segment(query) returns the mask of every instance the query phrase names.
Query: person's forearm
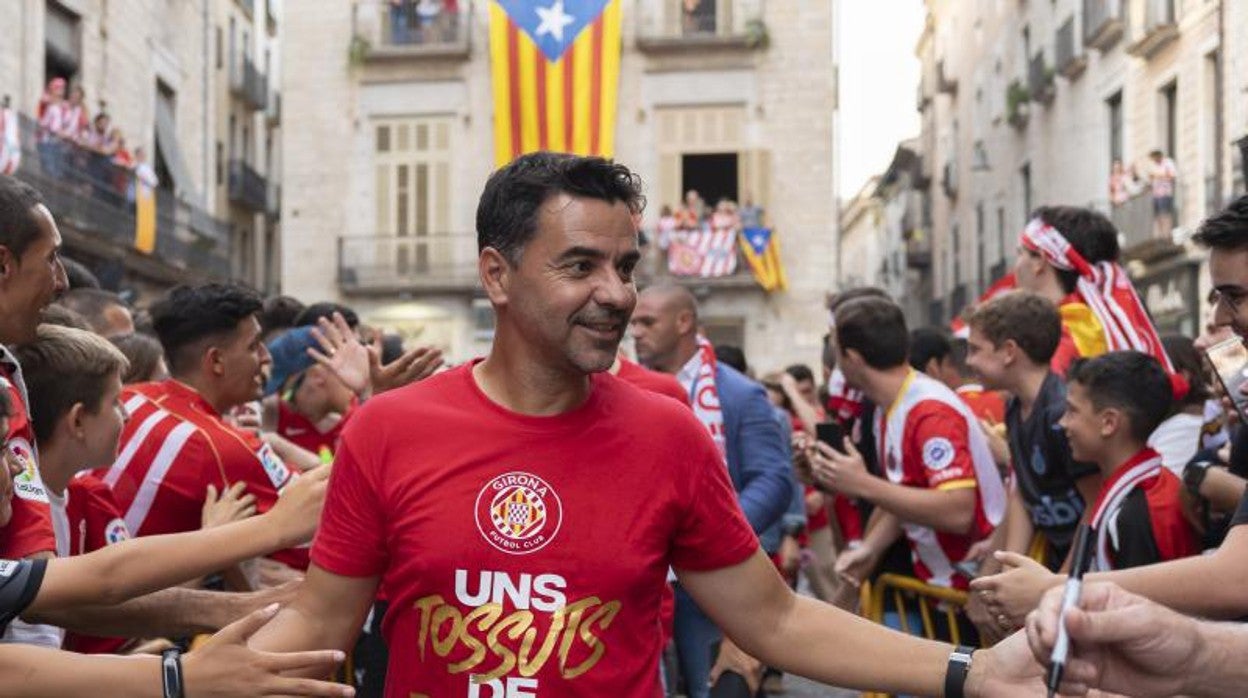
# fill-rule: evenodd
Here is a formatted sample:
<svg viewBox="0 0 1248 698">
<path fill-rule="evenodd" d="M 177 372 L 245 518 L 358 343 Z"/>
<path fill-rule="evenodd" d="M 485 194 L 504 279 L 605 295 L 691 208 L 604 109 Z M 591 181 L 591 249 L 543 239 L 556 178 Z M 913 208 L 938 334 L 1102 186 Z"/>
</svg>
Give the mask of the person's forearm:
<svg viewBox="0 0 1248 698">
<path fill-rule="evenodd" d="M 1242 478 L 1221 467 L 1209 467 L 1200 488 L 1200 495 L 1209 501 L 1215 511 L 1224 512 L 1234 512 L 1244 494 L 1246 481 Z"/>
<path fill-rule="evenodd" d="M 974 523 L 976 493 L 973 488 L 945 491 L 897 485 L 880 478 L 870 478 L 862 496 L 897 517 L 900 521 L 933 528 L 940 531 L 962 535 L 969 533 Z"/>
<path fill-rule="evenodd" d="M 878 555 L 889 548 L 901 534 L 901 525 L 897 517 L 878 507 L 871 513 L 861 545 L 867 546 Z"/>
<path fill-rule="evenodd" d="M 27 611 L 21 615 L 25 621 L 59 626 L 75 632 L 99 636 L 138 637 L 183 636 L 214 632 L 254 609 L 255 603 L 248 594 L 234 594 L 175 587 L 155 592 L 117 605 L 41 609 L 37 612 Z"/>
<path fill-rule="evenodd" d="M 286 464 L 294 467 L 301 472 L 309 471 L 323 465 L 318 455 L 301 447 L 276 433 L 266 433 L 263 438 L 274 450 L 277 454 Z"/>
<path fill-rule="evenodd" d="M 1244 688 L 1248 683 L 1248 664 L 1241 660 L 1248 652 L 1248 633 L 1242 624 L 1197 622 L 1202 644 L 1202 649 L 1193 665 L 1183 674 L 1187 678 L 1184 694 L 1213 698 L 1232 698 L 1243 695 Z"/>
<path fill-rule="evenodd" d="M 793 408 L 794 412 L 801 423 L 801 429 L 812 437 L 816 435 L 816 425 L 820 420 L 814 408 L 795 390 L 790 389 L 786 385 L 785 390 L 786 396 Z"/>
<path fill-rule="evenodd" d="M 1034 536 L 1034 526 L 1026 506 L 1016 487 L 1010 496 L 1005 524 L 1006 530 L 1004 549 L 1011 552 L 1026 554 L 1029 550 L 1031 541 Z"/>
<path fill-rule="evenodd" d="M 365 617 L 359 617 L 357 622 L 334 623 L 328 618 L 328 614 L 310 612 L 302 606 L 298 600 L 282 608 L 277 615 L 248 641 L 248 645 L 255 649 L 286 652 L 328 648 L 346 651 L 353 644 Z M 315 673 L 303 673 L 303 677 L 314 677 Z"/>
<path fill-rule="evenodd" d="M 103 686 L 105 693 L 136 698 L 159 698 L 163 695 L 161 677 L 161 660 L 157 657 L 122 657 L 103 655 L 81 655 L 38 647 L 11 644 L 0 646 L 0 676 L 5 677 L 0 683 L 0 698 L 31 698 L 88 695 L 100 695 Z"/>
</svg>

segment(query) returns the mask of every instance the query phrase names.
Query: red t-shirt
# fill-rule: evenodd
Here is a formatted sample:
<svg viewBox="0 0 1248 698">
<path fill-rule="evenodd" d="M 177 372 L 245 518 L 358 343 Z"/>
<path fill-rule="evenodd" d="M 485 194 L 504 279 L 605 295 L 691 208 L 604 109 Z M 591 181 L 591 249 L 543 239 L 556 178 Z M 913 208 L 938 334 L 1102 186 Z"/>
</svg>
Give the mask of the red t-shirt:
<svg viewBox="0 0 1248 698">
<path fill-rule="evenodd" d="M 70 481 L 67 490 L 68 497 L 65 508 L 66 521 L 68 530 L 68 551 L 71 556 L 82 555 L 125 540 L 131 537 L 111 491 L 103 481 L 89 473 L 82 473 Z M 68 632 L 62 646 L 69 651 L 87 654 L 99 654 L 116 653 L 129 643 L 128 639 L 89 636 Z"/>
<path fill-rule="evenodd" d="M 55 553 L 57 547 L 47 495 L 38 472 L 33 431 L 28 415 L 16 364 L 0 359 L 0 386 L 8 392 L 11 411 L 9 418 L 8 447 L 11 456 L 22 466 L 22 470 L 13 480 L 12 515 L 8 525 L 0 529 L 0 559 L 19 559 L 45 552 Z"/>
<path fill-rule="evenodd" d="M 887 447 L 886 418 L 877 424 L 880 442 L 879 453 L 883 454 L 886 475 L 890 481 L 906 486 L 942 490 L 976 488 L 978 483 L 969 443 L 966 421 L 954 407 L 936 399 L 926 399 L 915 404 L 906 417 L 899 455 Z M 966 589 L 970 581 L 952 565 L 964 559 L 971 546 L 991 533 L 993 529 L 984 512 L 980 497 L 976 497 L 975 521 L 970 535 L 960 535 L 936 530 L 925 526 L 902 522 L 910 544 L 916 576 L 926 582 Z"/>
<path fill-rule="evenodd" d="M 468 364 L 366 402 L 343 434 L 311 560 L 331 573 L 355 577 L 382 576 L 391 604 L 383 628 L 390 647 L 386 697 L 411 696 L 659 696 L 659 607 L 668 569 L 712 570 L 740 563 L 759 550 L 757 540 L 741 512 L 720 453 L 689 409 L 606 374 L 595 374 L 586 403 L 552 418 L 520 415 L 498 406 L 480 391 Z"/>
<path fill-rule="evenodd" d="M 998 392 L 985 390 L 981 385 L 969 384 L 960 387 L 955 391 L 977 417 L 982 420 L 987 420 L 995 424 L 1004 424 L 1006 407 L 1004 400 Z"/>
<path fill-rule="evenodd" d="M 118 458 L 111 467 L 96 472 L 111 488 L 129 529 L 136 537 L 199 530 L 207 486 L 211 483 L 221 490 L 238 481 L 247 482 L 247 492 L 255 496 L 257 514 L 266 513 L 276 502 L 279 491 L 297 475 L 257 435 L 231 427 L 195 390 L 173 379 L 160 382 L 128 386 L 121 395 L 130 417 L 123 430 Z M 307 569 L 307 548 L 299 548 L 276 552 L 270 557 L 297 569 Z"/>
<path fill-rule="evenodd" d="M 278 400 L 277 433 L 296 445 L 319 456 L 324 448 L 332 455 L 336 449 L 338 441 L 348 419 L 355 410 L 354 406 L 336 422 L 328 431 L 322 432 L 312 421 L 289 405 L 285 400 Z"/>
<path fill-rule="evenodd" d="M 675 377 L 667 374 L 649 370 L 636 363 L 621 357 L 620 364 L 616 377 L 637 387 L 674 398 L 684 404 L 689 405 L 689 394 Z"/>
</svg>

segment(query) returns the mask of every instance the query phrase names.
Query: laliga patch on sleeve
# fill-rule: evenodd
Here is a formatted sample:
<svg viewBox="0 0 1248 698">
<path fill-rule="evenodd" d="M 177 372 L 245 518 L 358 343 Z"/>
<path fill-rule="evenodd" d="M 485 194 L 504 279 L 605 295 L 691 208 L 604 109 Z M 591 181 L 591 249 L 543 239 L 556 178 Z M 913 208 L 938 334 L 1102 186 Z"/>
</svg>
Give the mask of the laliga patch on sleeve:
<svg viewBox="0 0 1248 698">
<path fill-rule="evenodd" d="M 269 444 L 265 443 L 257 454 L 260 461 L 275 490 L 280 490 L 291 477 L 291 471 L 276 453 Z"/>
<path fill-rule="evenodd" d="M 106 545 L 112 545 L 130 539 L 131 537 L 126 524 L 123 519 L 114 519 L 107 524 L 105 531 L 105 537 Z"/>
<path fill-rule="evenodd" d="M 922 450 L 924 464 L 927 469 L 935 471 L 943 470 L 951 465 L 954 461 L 955 453 L 952 443 L 947 438 L 941 437 L 932 437 L 925 442 Z"/>
<path fill-rule="evenodd" d="M 48 504 L 49 500 L 39 474 L 31 445 L 24 437 L 14 437 L 9 440 L 8 446 L 10 457 L 16 461 L 22 470 L 13 479 L 14 494 L 25 500 Z"/>
</svg>

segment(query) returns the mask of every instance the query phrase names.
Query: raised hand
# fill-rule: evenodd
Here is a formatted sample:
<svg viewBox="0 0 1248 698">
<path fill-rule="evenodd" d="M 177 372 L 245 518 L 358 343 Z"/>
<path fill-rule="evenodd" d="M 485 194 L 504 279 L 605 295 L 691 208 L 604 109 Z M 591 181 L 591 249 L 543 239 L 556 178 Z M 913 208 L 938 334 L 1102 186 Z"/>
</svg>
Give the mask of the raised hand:
<svg viewBox="0 0 1248 698">
<path fill-rule="evenodd" d="M 334 312 L 332 319 L 322 318 L 318 321 L 318 326 L 312 328 L 311 333 L 322 349 L 309 348 L 307 354 L 339 378 L 354 393 L 362 398 L 367 397 L 372 387 L 370 372 L 370 351 L 359 340 L 340 313 Z"/>
</svg>

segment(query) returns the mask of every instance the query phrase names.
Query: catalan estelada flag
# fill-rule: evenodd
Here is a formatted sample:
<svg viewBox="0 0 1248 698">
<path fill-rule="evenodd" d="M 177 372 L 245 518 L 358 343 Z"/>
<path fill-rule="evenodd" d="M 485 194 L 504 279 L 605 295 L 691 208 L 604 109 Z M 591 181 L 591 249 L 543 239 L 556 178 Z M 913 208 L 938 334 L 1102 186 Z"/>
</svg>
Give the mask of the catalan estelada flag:
<svg viewBox="0 0 1248 698">
<path fill-rule="evenodd" d="M 523 153 L 545 150 L 609 157 L 613 156 L 621 44 L 621 0 L 489 0 L 489 21 L 496 165 L 504 165 Z"/>
<path fill-rule="evenodd" d="M 759 285 L 766 291 L 787 290 L 787 279 L 780 253 L 778 238 L 772 228 L 745 228 L 741 234 L 741 245 L 745 257 Z"/>
</svg>

